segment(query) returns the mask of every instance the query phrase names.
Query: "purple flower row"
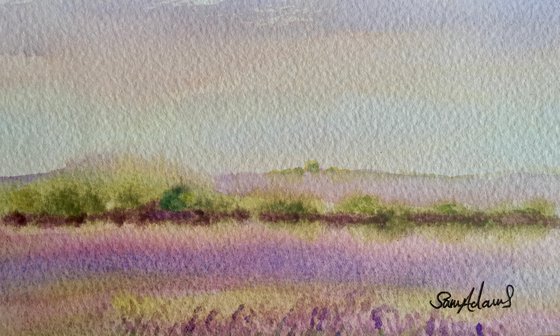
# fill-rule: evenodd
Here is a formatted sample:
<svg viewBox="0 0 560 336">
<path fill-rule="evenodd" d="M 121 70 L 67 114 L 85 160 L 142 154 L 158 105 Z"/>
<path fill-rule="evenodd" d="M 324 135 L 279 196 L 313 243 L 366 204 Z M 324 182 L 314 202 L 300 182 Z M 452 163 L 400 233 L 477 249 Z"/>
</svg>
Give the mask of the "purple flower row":
<svg viewBox="0 0 560 336">
<path fill-rule="evenodd" d="M 206 312 L 200 307 L 196 308 L 193 313 L 182 321 L 171 324 L 153 319 L 146 319 L 140 316 L 133 317 L 123 316 L 117 327 L 121 335 L 151 336 L 164 335 L 171 336 L 194 335 L 284 335 L 288 336 L 303 335 L 307 336 L 316 335 L 382 335 L 453 336 L 457 335 L 468 336 L 493 336 L 509 334 L 502 324 L 494 323 L 474 323 L 447 318 L 435 313 L 428 316 L 423 316 L 418 313 L 410 313 L 402 314 L 395 308 L 384 305 L 370 309 L 369 305 L 364 303 L 357 309 L 345 309 L 334 306 L 316 306 L 309 310 L 293 308 L 284 315 L 269 310 L 257 311 L 252 308 L 242 304 L 230 315 L 223 315 L 216 308 Z"/>
</svg>

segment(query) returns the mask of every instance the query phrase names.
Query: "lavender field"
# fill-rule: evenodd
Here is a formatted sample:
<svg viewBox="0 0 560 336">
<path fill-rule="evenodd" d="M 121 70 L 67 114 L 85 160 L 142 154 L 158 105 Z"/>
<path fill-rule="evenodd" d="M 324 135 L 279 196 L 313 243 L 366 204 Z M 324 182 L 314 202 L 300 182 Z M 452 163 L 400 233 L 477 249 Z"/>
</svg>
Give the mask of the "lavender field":
<svg viewBox="0 0 560 336">
<path fill-rule="evenodd" d="M 62 227 L 49 229 L 0 227 L 0 335 L 82 335 L 86 332 L 97 335 L 548 335 L 560 330 L 560 284 L 557 271 L 560 267 L 560 256 L 555 252 L 560 230 L 535 226 L 514 228 L 492 227 L 484 229 L 457 224 L 419 227 L 405 229 L 357 225 L 339 228 L 317 223 L 267 224 L 252 220 L 243 223 L 226 222 L 205 226 L 186 226 L 167 224 L 141 226 L 88 223 L 78 228 Z M 479 311 L 448 309 L 436 310 L 429 305 L 438 292 L 445 290 L 461 301 L 474 286 L 478 289 L 481 281 L 485 281 L 484 298 L 505 298 L 508 283 L 516 288 L 510 308 L 495 307 Z"/>
</svg>

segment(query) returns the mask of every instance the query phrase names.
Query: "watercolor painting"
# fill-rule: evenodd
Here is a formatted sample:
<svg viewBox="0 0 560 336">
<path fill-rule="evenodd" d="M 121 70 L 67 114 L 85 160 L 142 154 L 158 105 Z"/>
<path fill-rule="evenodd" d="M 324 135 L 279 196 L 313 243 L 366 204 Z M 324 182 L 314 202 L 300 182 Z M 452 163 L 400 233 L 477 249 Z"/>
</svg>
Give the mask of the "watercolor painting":
<svg viewBox="0 0 560 336">
<path fill-rule="evenodd" d="M 0 0 L 0 335 L 125 335 L 129 336 L 230 335 L 414 335 L 431 336 L 560 335 L 560 4 L 551 0 Z"/>
</svg>

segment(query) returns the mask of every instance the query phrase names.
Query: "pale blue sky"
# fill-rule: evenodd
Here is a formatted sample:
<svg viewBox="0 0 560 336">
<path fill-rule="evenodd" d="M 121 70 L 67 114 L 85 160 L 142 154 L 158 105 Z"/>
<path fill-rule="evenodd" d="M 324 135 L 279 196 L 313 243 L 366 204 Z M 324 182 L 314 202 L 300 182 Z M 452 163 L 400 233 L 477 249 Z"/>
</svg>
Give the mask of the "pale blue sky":
<svg viewBox="0 0 560 336">
<path fill-rule="evenodd" d="M 560 167 L 560 5 L 555 1 L 462 1 L 458 0 L 338 1 L 213 1 L 85 1 L 65 0 L 0 1 L 0 176 L 42 172 L 62 167 L 66 161 L 94 153 L 129 152 L 145 155 L 160 154 L 193 168 L 212 173 L 232 171 L 259 171 L 299 165 L 312 157 L 327 165 L 398 172 L 417 172 L 453 175 L 505 171 L 541 171 Z"/>
</svg>

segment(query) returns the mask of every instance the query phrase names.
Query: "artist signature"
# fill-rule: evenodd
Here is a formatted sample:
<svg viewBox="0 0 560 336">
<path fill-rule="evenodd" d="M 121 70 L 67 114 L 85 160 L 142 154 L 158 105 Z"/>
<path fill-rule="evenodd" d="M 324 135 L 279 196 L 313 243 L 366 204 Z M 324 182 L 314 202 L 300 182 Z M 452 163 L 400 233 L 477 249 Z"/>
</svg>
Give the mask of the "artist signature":
<svg viewBox="0 0 560 336">
<path fill-rule="evenodd" d="M 446 291 L 443 291 L 437 294 L 436 299 L 436 303 L 433 303 L 430 299 L 430 304 L 434 309 L 449 308 L 458 308 L 457 313 L 460 313 L 462 309 L 466 307 L 468 311 L 473 312 L 476 310 L 480 310 L 494 307 L 511 308 L 512 298 L 514 294 L 514 287 L 510 284 L 506 286 L 506 293 L 507 299 L 499 298 L 488 299 L 483 297 L 484 280 L 480 286 L 476 300 L 473 300 L 473 295 L 475 291 L 475 287 L 473 287 L 468 296 L 460 300 L 453 299 L 451 293 Z"/>
</svg>

